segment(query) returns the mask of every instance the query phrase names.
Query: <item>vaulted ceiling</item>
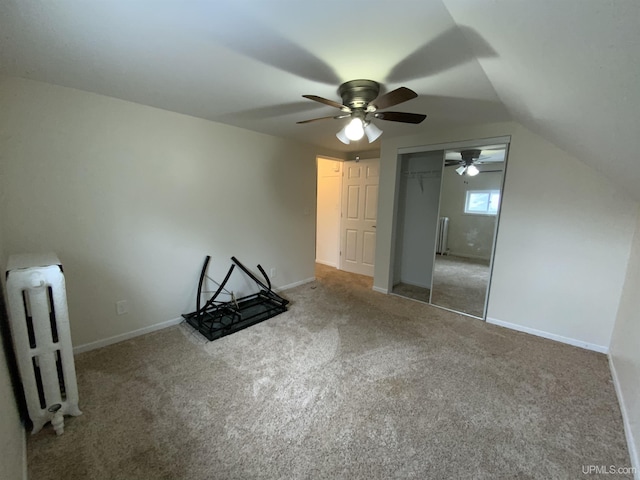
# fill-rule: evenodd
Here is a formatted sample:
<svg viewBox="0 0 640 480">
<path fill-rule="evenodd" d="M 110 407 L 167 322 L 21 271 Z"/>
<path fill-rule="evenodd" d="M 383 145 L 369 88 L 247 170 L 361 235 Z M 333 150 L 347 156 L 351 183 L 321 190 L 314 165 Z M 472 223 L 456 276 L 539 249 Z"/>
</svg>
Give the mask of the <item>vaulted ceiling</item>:
<svg viewBox="0 0 640 480">
<path fill-rule="evenodd" d="M 296 121 L 337 113 L 335 109 L 300 97 L 309 93 L 338 101 L 337 86 L 344 81 L 365 77 L 382 83 L 386 91 L 405 85 L 420 95 L 392 110 L 429 114 L 425 123 L 414 125 L 377 121 L 386 138 L 455 125 L 515 120 L 608 175 L 634 193 L 640 180 L 640 5 L 637 0 L 330 0 L 311 2 L 296 0 L 111 0 L 107 1 L 61 0 L 53 3 L 30 0 L 4 0 L 0 5 L 0 74 L 27 78 L 93 92 L 343 151 L 371 149 L 364 141 L 345 146 L 334 137 L 344 121 L 330 120 L 297 126 Z"/>
</svg>

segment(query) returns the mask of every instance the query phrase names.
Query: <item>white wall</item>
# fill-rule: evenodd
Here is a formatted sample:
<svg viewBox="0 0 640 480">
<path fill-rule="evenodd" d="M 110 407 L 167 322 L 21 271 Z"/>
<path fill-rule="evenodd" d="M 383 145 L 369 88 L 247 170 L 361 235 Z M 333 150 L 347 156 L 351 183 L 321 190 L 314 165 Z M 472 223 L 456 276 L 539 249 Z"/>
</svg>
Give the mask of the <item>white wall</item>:
<svg viewBox="0 0 640 480">
<path fill-rule="evenodd" d="M 623 414 L 632 463 L 637 468 L 636 479 L 640 479 L 640 350 L 638 346 L 640 339 L 640 286 L 640 209 L 627 270 L 626 278 L 612 338 L 610 352 L 611 365 Z"/>
<path fill-rule="evenodd" d="M 4 345 L 4 341 L 11 341 L 7 338 L 0 338 L 0 408 L 1 413 L 0 430 L 0 479 L 26 479 L 26 464 L 25 431 L 21 423 L 10 377 Z M 4 273 L 6 264 L 4 254 L 4 236 L 5 231 L 2 220 L 4 197 L 4 173 L 3 164 L 0 162 L 0 274 L 3 278 L 0 282 L 0 295 L 4 296 Z M 0 322 L 6 322 L 4 300 L 0 304 Z M 0 329 L 0 337 L 3 335 L 3 329 Z"/>
<path fill-rule="evenodd" d="M 25 469 L 26 462 L 25 453 L 25 432 L 20 419 L 13 391 L 4 349 L 0 338 L 0 408 L 2 412 L 2 421 L 0 421 L 0 471 L 0 478 L 15 479 L 26 478 Z"/>
<path fill-rule="evenodd" d="M 438 222 L 438 211 L 444 150 L 403 155 L 399 186 L 398 225 L 396 240 L 395 269 L 394 284 L 399 282 L 431 289 L 435 249 L 436 233 Z"/>
<path fill-rule="evenodd" d="M 595 349 L 605 351 L 609 345 L 626 271 L 626 265 L 634 229 L 637 203 L 626 196 L 618 187 L 586 165 L 516 123 L 508 122 L 444 130 L 432 130 L 422 135 L 383 140 L 381 152 L 381 172 L 377 250 L 374 288 L 383 291 L 390 289 L 391 276 L 389 267 L 393 252 L 393 211 L 397 196 L 395 189 L 398 148 L 511 135 L 512 140 L 507 169 L 492 281 L 488 307 L 488 317 L 509 326 Z"/>
<path fill-rule="evenodd" d="M 6 172 L 5 253 L 54 250 L 64 264 L 73 339 L 75 346 L 108 338 L 167 321 L 194 309 L 197 280 L 205 255 L 212 255 L 209 275 L 220 280 L 228 268 L 233 254 L 254 270 L 258 262 L 267 270 L 277 268 L 273 284 L 278 287 L 314 278 L 316 154 L 336 156 L 333 152 L 319 152 L 314 147 L 170 112 L 81 91 L 17 79 L 4 79 L 0 85 L 0 149 Z M 239 271 L 232 278 L 231 288 L 240 294 L 255 290 Z M 129 314 L 116 316 L 115 301 L 128 300 Z"/>
<path fill-rule="evenodd" d="M 500 190 L 502 182 L 502 172 L 488 172 L 479 174 L 475 176 L 461 176 L 457 174 L 454 167 L 447 167 L 444 172 L 442 182 L 443 186 L 440 210 L 440 216 L 449 217 L 448 243 L 449 254 L 460 256 L 489 260 L 491 255 L 495 230 L 496 216 L 467 214 L 464 212 L 466 199 L 466 191 L 471 190 Z M 494 169 L 492 164 L 484 168 L 491 170 Z"/>
<path fill-rule="evenodd" d="M 342 162 L 330 159 L 318 158 L 317 171 L 317 206 L 316 229 L 316 262 L 339 268 L 340 241 L 340 230 L 342 171 Z"/>
</svg>

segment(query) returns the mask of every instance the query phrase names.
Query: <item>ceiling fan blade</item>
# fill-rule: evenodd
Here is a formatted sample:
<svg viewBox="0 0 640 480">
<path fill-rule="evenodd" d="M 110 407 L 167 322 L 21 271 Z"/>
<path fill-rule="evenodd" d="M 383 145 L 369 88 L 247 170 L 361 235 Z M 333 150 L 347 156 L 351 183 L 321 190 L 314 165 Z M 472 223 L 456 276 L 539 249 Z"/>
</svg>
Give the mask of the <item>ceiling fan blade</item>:
<svg viewBox="0 0 640 480">
<path fill-rule="evenodd" d="M 309 123 L 322 120 L 331 119 L 340 119 L 345 118 L 350 116 L 350 114 L 346 114 L 342 115 L 322 117 L 301 121 L 295 122 L 298 124 L 302 124 Z"/>
<path fill-rule="evenodd" d="M 418 97 L 417 93 L 405 87 L 400 87 L 379 97 L 372 102 L 371 103 L 377 110 L 381 110 L 401 103 L 412 99 Z"/>
<path fill-rule="evenodd" d="M 350 111 L 350 109 L 346 106 L 334 101 L 321 97 L 314 95 L 301 95 L 305 98 L 321 103 L 340 109 L 345 109 Z"/>
<path fill-rule="evenodd" d="M 407 123 L 418 124 L 422 122 L 427 116 L 423 114 L 408 113 L 404 112 L 377 112 L 373 115 L 378 119 L 390 121 Z"/>
</svg>

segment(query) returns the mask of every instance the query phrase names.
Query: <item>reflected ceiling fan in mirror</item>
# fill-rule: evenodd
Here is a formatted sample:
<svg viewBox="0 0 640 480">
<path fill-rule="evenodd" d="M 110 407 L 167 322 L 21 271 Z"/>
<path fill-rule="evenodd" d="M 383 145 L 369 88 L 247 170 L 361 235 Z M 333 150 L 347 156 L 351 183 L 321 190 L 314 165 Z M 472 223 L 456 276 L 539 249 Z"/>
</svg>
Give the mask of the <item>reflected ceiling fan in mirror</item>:
<svg viewBox="0 0 640 480">
<path fill-rule="evenodd" d="M 501 170 L 479 170 L 478 165 L 493 163 L 500 163 L 504 161 L 504 146 L 491 146 L 481 149 L 471 149 L 456 151 L 448 151 L 445 155 L 445 167 L 457 166 L 455 171 L 460 175 L 474 176 L 484 172 L 503 171 Z"/>
<path fill-rule="evenodd" d="M 481 150 L 477 149 L 473 149 L 471 150 L 464 150 L 459 152 L 461 158 L 459 160 L 445 158 L 445 167 L 458 165 L 456 172 L 460 175 L 466 174 L 468 176 L 474 176 L 481 172 L 476 165 L 482 162 L 480 160 Z"/>
<path fill-rule="evenodd" d="M 342 99 L 342 103 L 337 102 L 314 95 L 304 95 L 302 97 L 340 109 L 342 113 L 337 115 L 318 118 L 296 122 L 300 124 L 308 123 L 321 120 L 351 118 L 348 124 L 337 133 L 336 137 L 345 144 L 359 140 L 366 135 L 370 144 L 381 136 L 382 130 L 372 123 L 373 118 L 389 121 L 416 124 L 420 124 L 427 116 L 423 114 L 400 112 L 383 112 L 379 111 L 418 97 L 415 92 L 405 87 L 401 87 L 379 96 L 380 84 L 371 80 L 360 79 L 346 82 L 339 86 L 338 92 Z"/>
</svg>

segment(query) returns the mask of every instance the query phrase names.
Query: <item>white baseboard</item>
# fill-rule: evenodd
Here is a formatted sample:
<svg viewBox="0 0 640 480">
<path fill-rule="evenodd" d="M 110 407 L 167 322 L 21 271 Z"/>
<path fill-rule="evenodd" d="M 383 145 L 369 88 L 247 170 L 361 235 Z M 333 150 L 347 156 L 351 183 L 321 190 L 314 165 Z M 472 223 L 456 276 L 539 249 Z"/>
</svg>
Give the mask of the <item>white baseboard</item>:
<svg viewBox="0 0 640 480">
<path fill-rule="evenodd" d="M 378 287 L 374 285 L 372 288 L 373 290 L 374 291 L 385 294 L 389 294 L 389 290 L 385 288 L 379 287 Z"/>
<path fill-rule="evenodd" d="M 500 320 L 487 317 L 486 321 L 488 323 L 518 331 L 549 339 L 574 346 L 601 353 L 607 354 L 609 351 L 609 347 L 594 344 L 543 331 L 520 325 L 502 321 Z"/>
<path fill-rule="evenodd" d="M 185 319 L 179 317 L 135 330 L 107 338 L 74 347 L 73 351 L 75 355 L 84 352 L 100 348 L 127 340 L 149 333 L 169 327 L 180 323 Z"/>
<path fill-rule="evenodd" d="M 287 290 L 302 285 L 315 281 L 316 279 L 315 277 L 311 277 L 306 279 L 296 282 L 279 287 L 273 288 L 274 292 L 279 292 Z"/>
<path fill-rule="evenodd" d="M 614 362 L 611 354 L 608 354 L 609 365 L 616 394 L 621 411 L 623 422 L 625 435 L 627 442 L 631 462 L 631 466 L 635 469 L 634 480 L 640 480 L 640 454 L 632 433 L 628 411 L 625 403 Z"/>
<path fill-rule="evenodd" d="M 337 269 L 338 268 L 338 264 L 335 262 L 324 261 L 316 259 L 315 262 L 320 264 L 335 268 Z"/>
<path fill-rule="evenodd" d="M 74 354 L 77 354 L 100 348 L 134 338 L 149 333 L 176 325 L 180 323 L 185 319 L 179 317 L 135 330 L 107 338 L 74 347 Z M 316 277 L 313 277 L 279 287 L 273 289 L 278 292 L 290 289 L 314 281 Z"/>
</svg>

